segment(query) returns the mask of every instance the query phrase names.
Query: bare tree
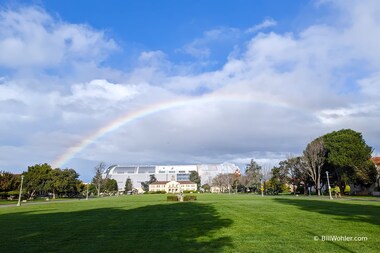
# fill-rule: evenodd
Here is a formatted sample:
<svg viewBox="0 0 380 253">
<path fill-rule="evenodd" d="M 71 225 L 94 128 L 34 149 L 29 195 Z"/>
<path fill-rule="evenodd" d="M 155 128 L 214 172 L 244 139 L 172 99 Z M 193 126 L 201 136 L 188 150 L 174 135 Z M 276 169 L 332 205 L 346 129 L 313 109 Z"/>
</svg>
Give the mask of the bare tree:
<svg viewBox="0 0 380 253">
<path fill-rule="evenodd" d="M 228 189 L 228 192 L 231 193 L 232 186 L 234 183 L 235 179 L 235 175 L 231 173 L 225 173 L 227 174 L 223 174 L 222 177 L 223 187 L 226 189 Z"/>
<path fill-rule="evenodd" d="M 100 162 L 99 164 L 94 167 L 95 172 L 95 176 L 93 178 L 92 183 L 94 184 L 97 191 L 97 196 L 100 196 L 100 193 L 102 185 L 104 181 L 104 180 L 102 177 L 102 175 L 106 168 L 106 164 L 104 162 Z"/>
<path fill-rule="evenodd" d="M 223 192 L 227 189 L 230 193 L 231 191 L 232 185 L 234 184 L 237 179 L 235 175 L 236 174 L 230 173 L 226 174 L 219 174 L 215 177 L 213 178 L 212 185 L 217 187 L 219 188 L 221 192 Z"/>
<path fill-rule="evenodd" d="M 262 167 L 261 172 L 261 176 L 264 189 L 265 192 L 266 190 L 266 182 L 269 181 L 272 175 L 271 170 L 271 166 L 269 165 L 265 165 L 263 166 Z M 262 194 L 263 196 L 263 191 Z"/>
<path fill-rule="evenodd" d="M 377 177 L 378 182 L 377 182 L 379 190 L 380 188 L 380 165 L 379 161 L 380 159 L 377 159 L 377 163 L 374 159 L 373 161 L 375 164 L 376 169 L 378 174 Z"/>
<path fill-rule="evenodd" d="M 322 138 L 318 138 L 313 141 L 307 145 L 306 149 L 303 152 L 304 168 L 306 172 L 311 178 L 314 181 L 317 192 L 317 195 L 320 196 L 321 192 L 321 174 L 322 166 L 324 165 L 325 161 L 326 150 L 324 146 L 323 140 Z"/>
<path fill-rule="evenodd" d="M 218 187 L 219 189 L 219 193 L 221 192 L 224 186 L 224 181 L 225 181 L 223 177 L 223 174 L 219 174 L 213 178 L 212 182 L 212 186 Z"/>
<path fill-rule="evenodd" d="M 280 162 L 280 167 L 284 169 L 283 173 L 286 178 L 286 179 L 292 186 L 293 194 L 296 194 L 296 186 L 301 183 L 305 184 L 304 185 L 304 194 L 306 194 L 306 190 L 307 190 L 306 186 L 308 175 L 308 173 L 305 173 L 304 164 L 301 157 L 300 156 L 296 156 L 296 157 L 291 154 L 289 154 L 286 160 Z"/>
<path fill-rule="evenodd" d="M 250 177 L 247 176 L 247 175 L 243 175 L 239 177 L 239 182 L 244 188 L 244 192 L 246 192 L 248 187 L 250 187 L 252 183 L 251 182 Z"/>
</svg>

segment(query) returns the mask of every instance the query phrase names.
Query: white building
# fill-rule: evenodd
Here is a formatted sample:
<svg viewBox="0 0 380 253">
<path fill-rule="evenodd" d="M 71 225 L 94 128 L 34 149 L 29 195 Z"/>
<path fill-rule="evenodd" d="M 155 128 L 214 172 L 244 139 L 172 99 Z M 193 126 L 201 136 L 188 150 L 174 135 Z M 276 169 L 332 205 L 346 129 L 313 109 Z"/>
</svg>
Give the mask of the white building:
<svg viewBox="0 0 380 253">
<path fill-rule="evenodd" d="M 189 181 L 189 178 L 191 171 L 197 171 L 201 179 L 201 184 L 207 184 L 211 185 L 213 177 L 221 173 L 233 173 L 239 168 L 235 165 L 230 163 L 224 163 L 222 164 L 209 164 L 187 165 L 130 165 L 126 166 L 116 165 L 111 166 L 104 172 L 103 177 L 108 178 L 115 179 L 118 184 L 119 191 L 124 191 L 126 181 L 128 177 L 132 180 L 133 187 L 140 191 L 142 190 L 141 183 L 149 180 L 152 174 L 156 177 L 157 181 L 169 181 L 171 180 L 179 182 L 184 181 Z"/>
</svg>

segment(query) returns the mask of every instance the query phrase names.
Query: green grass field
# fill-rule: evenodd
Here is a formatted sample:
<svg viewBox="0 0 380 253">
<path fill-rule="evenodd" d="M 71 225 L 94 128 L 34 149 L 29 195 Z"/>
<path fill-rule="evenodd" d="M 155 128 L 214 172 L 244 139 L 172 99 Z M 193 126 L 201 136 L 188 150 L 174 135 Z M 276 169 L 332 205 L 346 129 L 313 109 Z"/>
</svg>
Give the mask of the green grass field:
<svg viewBox="0 0 380 253">
<path fill-rule="evenodd" d="M 114 197 L 66 202 L 52 202 L 45 204 L 26 205 L 19 207 L 0 207 L 0 252 L 179 252 L 183 253 L 192 252 L 345 252 L 380 252 L 380 202 L 376 201 L 336 200 L 320 199 L 316 197 L 263 197 L 250 195 L 200 194 L 196 202 L 176 203 L 166 201 L 166 195 L 149 195 Z M 367 237 L 368 241 L 323 241 L 321 236 Z"/>
</svg>

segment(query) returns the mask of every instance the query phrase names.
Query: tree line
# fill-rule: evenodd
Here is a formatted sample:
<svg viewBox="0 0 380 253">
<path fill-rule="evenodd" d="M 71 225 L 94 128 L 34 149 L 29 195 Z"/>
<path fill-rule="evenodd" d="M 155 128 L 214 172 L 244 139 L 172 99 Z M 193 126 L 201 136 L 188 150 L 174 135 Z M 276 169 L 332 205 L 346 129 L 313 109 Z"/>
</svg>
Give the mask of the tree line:
<svg viewBox="0 0 380 253">
<path fill-rule="evenodd" d="M 380 171 L 371 159 L 373 148 L 367 145 L 361 133 L 348 129 L 341 129 L 321 136 L 308 143 L 301 155 L 297 156 L 290 155 L 273 168 L 259 165 L 253 160 L 246 166 L 244 175 L 237 175 L 236 173 L 220 174 L 213 178 L 211 185 L 218 188 L 223 192 L 237 191 L 242 192 L 252 192 L 270 194 L 276 194 L 290 190 L 294 192 L 306 194 L 313 187 L 317 195 L 321 195 L 322 189 L 326 189 L 328 175 L 331 184 L 341 192 L 349 192 L 351 184 L 365 190 L 379 179 L 377 190 L 380 191 Z M 90 184 L 88 185 L 79 180 L 79 174 L 73 169 L 52 168 L 48 163 L 29 166 L 27 171 L 20 174 L 14 174 L 4 171 L 0 173 L 0 198 L 12 198 L 18 195 L 22 176 L 24 176 L 23 195 L 27 198 L 31 199 L 37 196 L 66 197 L 82 197 L 88 194 L 93 195 L 113 195 L 119 192 L 116 180 L 101 176 L 107 167 L 102 161 L 94 169 L 95 174 Z M 209 190 L 210 186 L 206 184 L 200 187 L 200 177 L 195 171 L 190 176 L 190 181 L 197 183 L 198 189 Z M 147 191 L 150 183 L 157 180 L 152 174 L 150 180 L 142 183 L 142 187 Z M 133 190 L 132 180 L 127 179 L 124 190 L 128 192 Z"/>
<path fill-rule="evenodd" d="M 23 190 L 22 194 L 24 198 L 31 199 L 41 196 L 54 198 L 74 198 L 83 197 L 89 195 L 95 195 L 99 196 L 103 194 L 110 195 L 114 195 L 118 191 L 117 182 L 113 179 L 102 179 L 102 173 L 105 168 L 105 164 L 101 163 L 95 167 L 95 174 L 90 184 L 88 185 L 79 179 L 79 174 L 73 169 L 68 168 L 64 169 L 57 168 L 53 169 L 49 164 L 46 163 L 29 166 L 27 171 L 20 174 L 15 174 L 4 171 L 0 173 L 0 198 L 14 199 L 18 196 L 21 182 L 21 176 L 23 176 Z"/>
<path fill-rule="evenodd" d="M 308 143 L 301 156 L 294 156 L 290 155 L 277 166 L 271 168 L 259 166 L 253 159 L 246 167 L 245 174 L 239 177 L 233 174 L 220 174 L 213 179 L 212 184 L 225 192 L 234 190 L 244 192 L 263 192 L 267 194 L 276 194 L 287 191 L 297 192 L 307 194 L 309 190 L 314 189 L 317 196 L 321 195 L 322 189 L 326 189 L 327 181 L 327 175 L 332 186 L 340 192 L 350 192 L 350 185 L 354 185 L 364 191 L 376 182 L 376 178 L 380 181 L 379 176 L 380 171 L 376 169 L 375 163 L 371 159 L 373 148 L 367 145 L 361 133 L 348 129 L 341 130 L 332 132 L 319 137 Z M 379 190 L 380 182 L 378 186 L 375 190 Z"/>
<path fill-rule="evenodd" d="M 13 174 L 9 172 L 0 172 L 0 198 L 7 199 L 13 199 L 18 197 L 22 175 L 24 177 L 22 194 L 24 198 L 31 199 L 42 196 L 54 198 L 62 198 L 66 197 L 71 198 L 90 196 L 114 195 L 119 194 L 118 185 L 116 179 L 104 178 L 103 175 L 106 169 L 106 164 L 101 162 L 94 167 L 94 175 L 90 184 L 86 184 L 79 179 L 79 174 L 73 169 L 52 169 L 51 165 L 46 163 L 29 166 L 27 171 L 20 174 Z M 133 187 L 132 181 L 128 176 L 123 191 L 125 193 L 137 192 Z M 150 180 L 141 183 L 144 191 L 148 192 L 150 183 L 157 181 L 154 175 L 150 175 Z M 190 176 L 190 180 L 196 183 L 200 188 L 200 178 L 197 172 L 191 172 Z"/>
<path fill-rule="evenodd" d="M 70 197 L 77 196 L 85 187 L 82 181 L 79 180 L 79 174 L 73 169 L 58 169 L 60 168 L 53 169 L 49 164 L 46 163 L 42 164 L 37 164 L 33 166 L 29 166 L 27 171 L 20 174 L 14 174 L 7 172 L 0 173 L 0 190 L 2 198 L 13 198 L 18 195 L 22 176 L 24 177 L 23 184 L 23 194 L 27 199 L 32 199 L 38 196 L 46 196 L 51 195 L 54 199 L 57 197 Z"/>
</svg>

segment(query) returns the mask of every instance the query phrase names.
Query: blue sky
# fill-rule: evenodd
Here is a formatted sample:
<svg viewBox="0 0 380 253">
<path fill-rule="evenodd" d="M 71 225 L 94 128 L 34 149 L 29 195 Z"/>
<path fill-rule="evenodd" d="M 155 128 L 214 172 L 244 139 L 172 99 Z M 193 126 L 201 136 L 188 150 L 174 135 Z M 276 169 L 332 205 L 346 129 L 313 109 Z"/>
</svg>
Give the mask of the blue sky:
<svg viewBox="0 0 380 253">
<path fill-rule="evenodd" d="M 314 3 L 306 1 L 228 1 L 222 2 L 215 0 L 211 1 L 90 1 L 43 1 L 39 4 L 52 14 L 56 14 L 65 21 L 73 23 L 87 24 L 96 29 L 104 30 L 118 42 L 123 47 L 115 54 L 110 56 L 105 63 L 119 68 L 124 67 L 130 67 L 134 59 L 143 51 L 151 51 L 160 50 L 165 52 L 169 60 L 179 63 L 184 63 L 196 60 L 191 56 L 180 50 L 185 45 L 197 38 L 203 38 L 205 32 L 217 29 L 239 29 L 243 31 L 261 23 L 268 18 L 276 17 L 277 25 L 270 30 L 278 32 L 285 32 L 301 29 L 314 20 L 322 8 L 313 8 Z M 219 41 L 214 45 L 210 57 L 217 62 L 206 68 L 218 68 L 225 62 L 228 55 L 236 44 L 244 44 L 248 36 L 241 33 L 239 36 Z"/>
<path fill-rule="evenodd" d="M 74 167 L 85 181 L 90 179 L 95 165 L 101 161 L 107 164 L 177 164 L 233 162 L 243 167 L 252 157 L 263 165 L 274 165 L 288 156 L 301 154 L 308 142 L 323 134 L 344 128 L 350 128 L 362 133 L 368 144 L 375 148 L 374 155 L 379 154 L 380 83 L 380 4 L 376 0 L 358 1 L 154 1 L 0 1 L 0 144 L 0 169 L 19 172 L 34 164 L 47 162 L 63 168 Z M 120 117 L 139 113 L 145 113 L 108 132 L 99 131 Z M 85 148 L 79 148 L 87 137 L 99 132 Z M 66 154 L 68 158 L 64 163 L 53 164 Z"/>
</svg>

